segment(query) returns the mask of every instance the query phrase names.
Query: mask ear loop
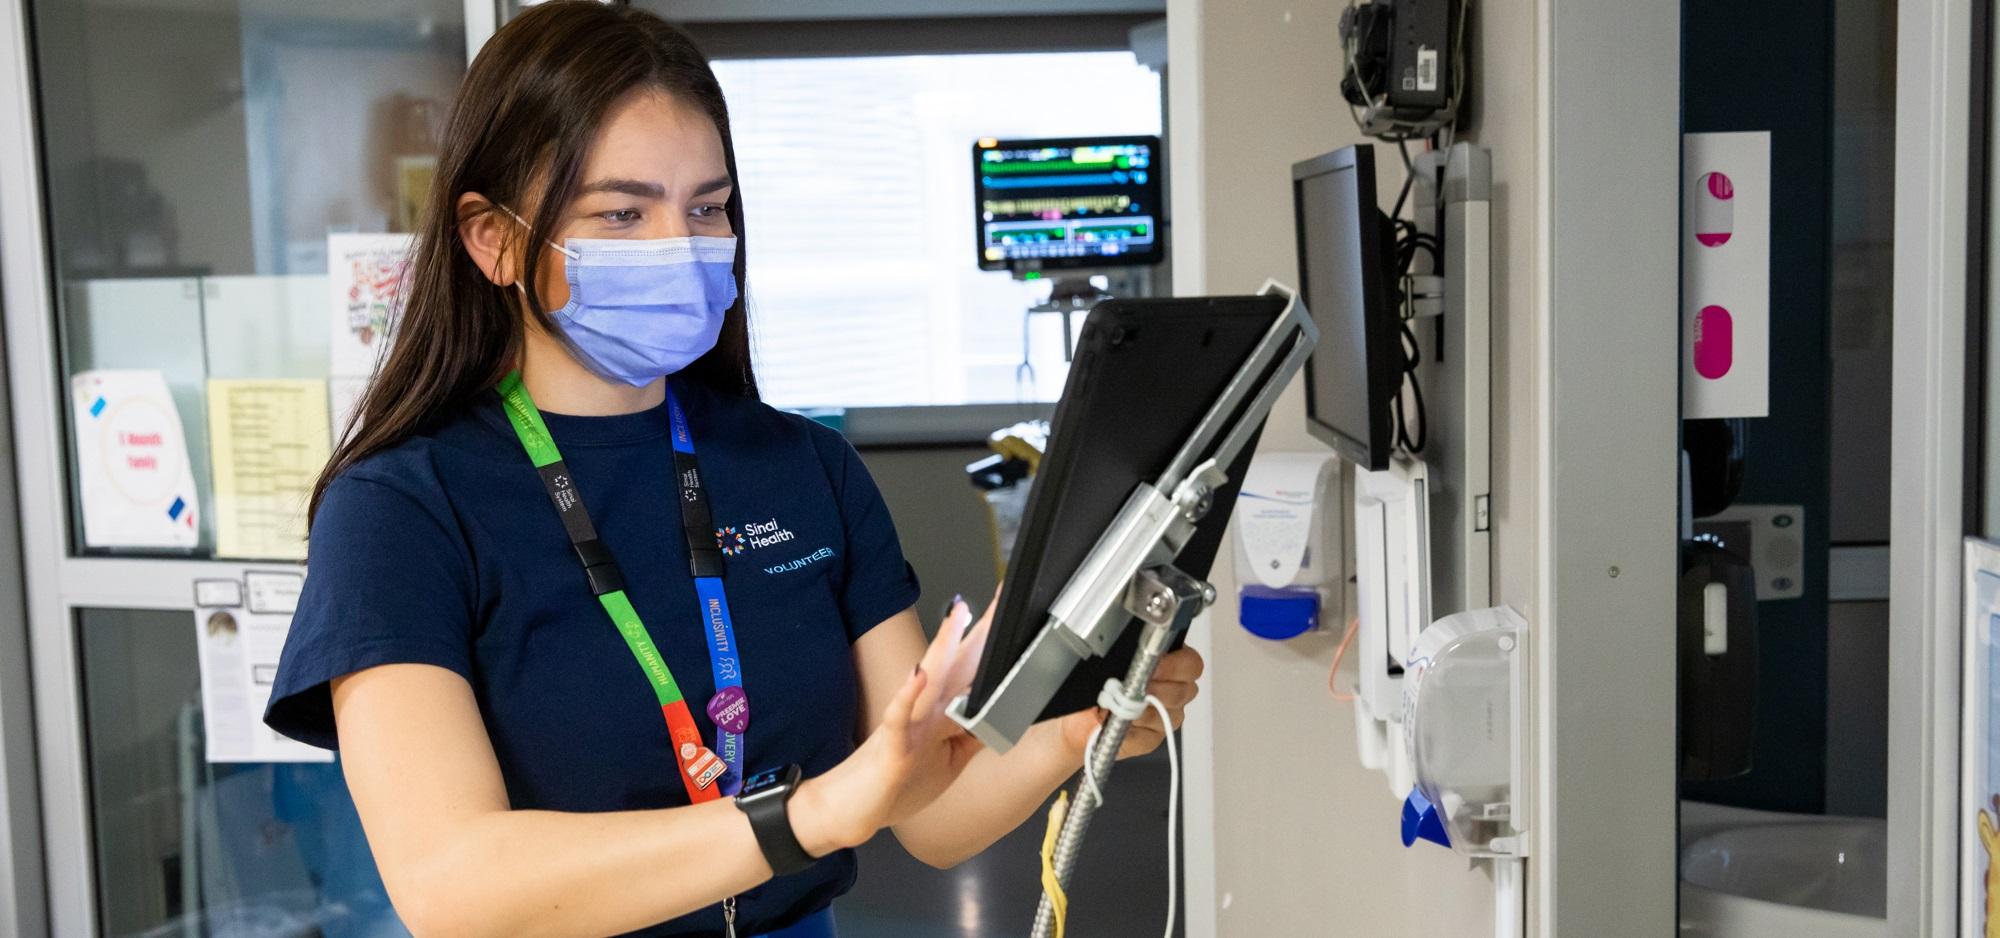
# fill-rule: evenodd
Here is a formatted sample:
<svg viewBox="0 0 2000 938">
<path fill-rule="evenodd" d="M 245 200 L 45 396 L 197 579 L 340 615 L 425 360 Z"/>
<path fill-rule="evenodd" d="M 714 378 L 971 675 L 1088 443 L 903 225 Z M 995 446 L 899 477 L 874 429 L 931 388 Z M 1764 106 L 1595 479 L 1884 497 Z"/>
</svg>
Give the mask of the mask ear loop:
<svg viewBox="0 0 2000 938">
<path fill-rule="evenodd" d="M 532 227 L 514 211 L 502 203 L 493 202 L 493 204 L 512 218 L 525 229 L 532 232 Z M 572 260 L 580 260 L 579 254 L 549 241 L 544 240 L 550 247 Z M 523 283 L 517 279 L 512 285 L 520 294 L 524 304 L 529 304 L 532 309 L 530 298 Z"/>
<path fill-rule="evenodd" d="M 494 202 L 493 204 L 511 217 L 525 229 L 532 232 L 532 226 L 510 208 L 501 203 Z M 567 248 L 545 240 L 548 246 L 572 260 L 581 260 L 581 255 Z"/>
</svg>

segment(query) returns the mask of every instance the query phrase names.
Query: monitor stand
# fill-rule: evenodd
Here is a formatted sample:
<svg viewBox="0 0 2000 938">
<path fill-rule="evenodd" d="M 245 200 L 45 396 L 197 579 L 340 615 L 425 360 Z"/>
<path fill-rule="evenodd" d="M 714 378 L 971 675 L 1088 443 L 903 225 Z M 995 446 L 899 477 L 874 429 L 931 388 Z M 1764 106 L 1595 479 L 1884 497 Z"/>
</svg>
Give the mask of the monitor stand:
<svg viewBox="0 0 2000 938">
<path fill-rule="evenodd" d="M 1009 270 L 1015 280 L 1024 281 L 1048 278 L 1053 282 L 1048 300 L 1027 308 L 1028 315 L 1056 314 L 1061 316 L 1064 353 L 1064 362 L 1074 359 L 1074 334 L 1072 316 L 1086 314 L 1100 302 L 1121 296 L 1134 297 L 1150 295 L 1152 286 L 1151 268 L 1138 266 L 1095 269 L 1066 269 L 1053 274 L 1027 262 L 1016 262 Z M 1024 322 L 1022 363 L 1017 368 L 1017 381 L 1023 372 L 1032 375 L 1028 334 Z M 1106 287 L 1099 288 L 1092 278 L 1105 277 Z"/>
<path fill-rule="evenodd" d="M 1065 814 L 1049 859 L 1059 890 L 1066 890 L 1091 819 L 1103 802 L 1103 789 L 1132 722 L 1148 710 L 1147 688 L 1160 661 L 1201 612 L 1214 602 L 1217 592 L 1211 584 L 1187 575 L 1168 563 L 1145 567 L 1132 576 L 1123 602 L 1124 609 L 1144 623 L 1139 644 L 1125 678 L 1108 680 L 1097 702 L 1108 714 L 1086 756 L 1083 779 Z M 1034 938 L 1046 938 L 1053 934 L 1057 912 L 1051 893 L 1045 888 L 1039 900 L 1033 931 Z"/>
<path fill-rule="evenodd" d="M 1054 280 L 1048 300 L 1028 308 L 1030 314 L 1054 313 L 1061 316 L 1064 362 L 1074 361 L 1074 342 L 1072 316 L 1079 313 L 1086 314 L 1099 303 L 1114 297 L 1112 293 L 1097 287 L 1088 274 L 1079 276 L 1067 275 Z M 1027 358 L 1026 339 L 1024 335 L 1024 364 Z"/>
</svg>

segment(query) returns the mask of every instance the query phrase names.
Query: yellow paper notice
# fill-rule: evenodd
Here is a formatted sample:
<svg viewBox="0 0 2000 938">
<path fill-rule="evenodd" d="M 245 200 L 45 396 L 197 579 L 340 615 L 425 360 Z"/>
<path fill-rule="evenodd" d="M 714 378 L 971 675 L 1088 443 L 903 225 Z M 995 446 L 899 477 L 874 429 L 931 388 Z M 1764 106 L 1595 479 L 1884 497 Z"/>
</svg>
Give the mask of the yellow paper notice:
<svg viewBox="0 0 2000 938">
<path fill-rule="evenodd" d="M 306 505 L 314 482 L 329 458 L 329 414 L 325 381 L 310 379 L 212 379 L 207 382 L 209 426 L 214 485 L 214 516 L 217 556 L 235 558 L 301 560 L 306 556 Z"/>
</svg>

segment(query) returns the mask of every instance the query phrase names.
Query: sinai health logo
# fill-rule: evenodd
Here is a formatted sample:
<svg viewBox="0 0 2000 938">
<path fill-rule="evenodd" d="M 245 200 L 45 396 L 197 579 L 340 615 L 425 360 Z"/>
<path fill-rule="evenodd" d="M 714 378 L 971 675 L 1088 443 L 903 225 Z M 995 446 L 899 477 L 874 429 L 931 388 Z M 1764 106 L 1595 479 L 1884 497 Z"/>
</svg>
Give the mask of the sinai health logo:
<svg viewBox="0 0 2000 938">
<path fill-rule="evenodd" d="M 739 526 L 727 526 L 716 529 L 718 546 L 726 556 L 734 556 L 751 549 L 767 547 L 792 541 L 797 536 L 772 518 L 766 521 Z"/>
</svg>

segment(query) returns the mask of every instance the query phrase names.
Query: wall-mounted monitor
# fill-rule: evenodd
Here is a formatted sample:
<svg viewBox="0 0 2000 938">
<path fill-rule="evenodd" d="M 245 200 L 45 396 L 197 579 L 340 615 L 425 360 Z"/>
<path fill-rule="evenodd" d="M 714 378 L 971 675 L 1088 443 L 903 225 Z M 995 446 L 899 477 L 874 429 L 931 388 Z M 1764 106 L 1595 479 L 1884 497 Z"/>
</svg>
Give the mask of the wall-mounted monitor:
<svg viewBox="0 0 2000 938">
<path fill-rule="evenodd" d="M 1154 135 L 1007 140 L 981 139 L 973 145 L 976 250 L 980 268 L 989 270 L 1094 268 L 1158 264 L 1164 257 L 1160 139 Z"/>
<path fill-rule="evenodd" d="M 1372 145 L 1346 147 L 1293 166 L 1293 189 L 1300 292 L 1321 334 L 1305 368 L 1308 431 L 1354 465 L 1377 472 L 1388 468 L 1393 445 L 1391 401 L 1400 390 L 1403 363 L 1399 322 L 1390 291 L 1390 247 L 1394 242 L 1390 220 L 1378 209 Z"/>
</svg>

